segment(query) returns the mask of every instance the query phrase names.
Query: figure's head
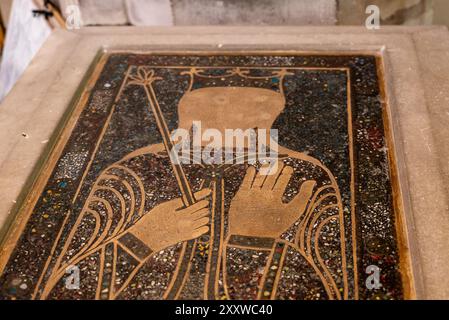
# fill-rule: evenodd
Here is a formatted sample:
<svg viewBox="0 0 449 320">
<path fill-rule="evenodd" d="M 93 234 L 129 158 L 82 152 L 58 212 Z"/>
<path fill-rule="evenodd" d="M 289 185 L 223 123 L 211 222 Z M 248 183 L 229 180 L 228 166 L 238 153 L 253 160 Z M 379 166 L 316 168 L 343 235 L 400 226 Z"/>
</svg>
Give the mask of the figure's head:
<svg viewBox="0 0 449 320">
<path fill-rule="evenodd" d="M 285 104 L 285 99 L 283 94 L 269 89 L 250 87 L 208 87 L 186 92 L 181 99 L 178 106 L 179 122 L 179 128 L 190 130 L 192 126 L 193 121 L 201 121 L 202 129 L 217 129 L 223 133 L 225 129 L 252 129 L 257 128 L 269 130 L 273 123 L 284 108 Z"/>
</svg>

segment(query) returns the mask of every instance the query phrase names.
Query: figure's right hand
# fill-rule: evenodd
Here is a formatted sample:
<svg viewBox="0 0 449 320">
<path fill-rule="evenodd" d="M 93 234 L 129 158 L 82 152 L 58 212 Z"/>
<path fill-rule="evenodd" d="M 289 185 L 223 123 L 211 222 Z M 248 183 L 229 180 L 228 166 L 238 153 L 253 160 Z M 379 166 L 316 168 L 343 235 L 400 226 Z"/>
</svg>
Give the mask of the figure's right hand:
<svg viewBox="0 0 449 320">
<path fill-rule="evenodd" d="M 244 179 L 230 206 L 228 231 L 230 235 L 240 235 L 244 236 L 277 238 L 297 221 L 304 213 L 311 197 L 316 184 L 315 180 L 307 180 L 302 183 L 298 193 L 288 202 L 284 201 L 283 196 L 294 173 L 293 167 L 279 164 L 265 171 L 258 170 L 253 166 L 249 166 Z"/>
<path fill-rule="evenodd" d="M 152 250 L 156 252 L 183 241 L 194 239 L 209 231 L 209 200 L 205 199 L 211 194 L 211 189 L 203 189 L 195 194 L 196 203 L 188 207 L 184 207 L 183 203 L 181 198 L 176 199 L 160 204 L 148 212 L 131 227 L 128 231 L 143 242 Z"/>
</svg>

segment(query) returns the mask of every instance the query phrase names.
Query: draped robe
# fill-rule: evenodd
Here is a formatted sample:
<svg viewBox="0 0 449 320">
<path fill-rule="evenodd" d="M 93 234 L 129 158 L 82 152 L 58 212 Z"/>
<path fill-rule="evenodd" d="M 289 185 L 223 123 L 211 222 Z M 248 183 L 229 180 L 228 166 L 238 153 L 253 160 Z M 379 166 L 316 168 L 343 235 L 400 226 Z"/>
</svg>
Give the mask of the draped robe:
<svg viewBox="0 0 449 320">
<path fill-rule="evenodd" d="M 173 173 L 169 158 L 161 145 L 154 145 L 133 152 L 100 173 L 66 241 L 58 261 L 44 287 L 43 298 L 92 299 L 165 299 L 174 289 L 177 294 L 173 298 L 188 299 L 343 299 L 348 297 L 348 274 L 342 201 L 336 180 L 328 169 L 315 158 L 280 147 L 279 153 L 284 154 L 282 161 L 293 168 L 294 172 L 283 196 L 283 201 L 289 202 L 298 192 L 304 181 L 315 180 L 316 184 L 305 211 L 292 226 L 276 239 L 252 237 L 228 234 L 228 214 L 231 203 L 245 175 L 248 164 L 237 164 L 219 167 L 195 164 L 182 165 L 193 193 L 207 186 L 212 189 L 210 212 L 210 231 L 194 241 L 194 253 L 186 265 L 181 264 L 184 247 L 183 242 L 155 252 L 127 230 L 146 214 L 151 214 L 151 209 L 162 203 L 182 196 Z M 80 289 L 70 290 L 63 286 L 67 267 L 75 265 L 80 269 Z M 186 275 L 181 282 L 175 280 L 181 268 L 186 268 Z"/>
</svg>

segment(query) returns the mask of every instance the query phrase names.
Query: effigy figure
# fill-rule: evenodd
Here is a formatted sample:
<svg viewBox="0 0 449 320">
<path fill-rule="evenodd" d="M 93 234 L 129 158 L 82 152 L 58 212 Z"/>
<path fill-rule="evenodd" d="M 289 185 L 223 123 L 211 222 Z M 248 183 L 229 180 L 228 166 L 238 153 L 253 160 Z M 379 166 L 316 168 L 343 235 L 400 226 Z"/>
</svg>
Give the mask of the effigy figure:
<svg viewBox="0 0 449 320">
<path fill-rule="evenodd" d="M 162 81 L 151 68 L 140 67 L 138 72 L 127 85 L 144 85 L 151 111 L 154 115 L 164 142 L 136 150 L 103 170 L 92 187 L 88 198 L 66 240 L 52 272 L 44 287 L 42 298 L 58 297 L 100 299 L 124 299 L 136 297 L 146 299 L 342 299 L 348 298 L 348 287 L 343 209 L 338 185 L 334 176 L 320 161 L 306 154 L 284 148 L 271 139 L 265 144 L 266 150 L 277 150 L 274 167 L 260 161 L 250 162 L 248 154 L 251 139 L 246 139 L 242 150 L 230 149 L 226 144 L 224 153 L 240 160 L 229 163 L 206 162 L 201 159 L 175 159 L 170 152 L 174 145 L 152 86 L 153 81 Z M 280 69 L 264 75 L 252 74 L 250 70 L 232 69 L 217 75 L 192 68 L 183 72 L 191 78 L 190 86 L 178 104 L 178 128 L 192 133 L 196 122 L 200 122 L 203 130 L 214 129 L 224 136 L 226 130 L 270 129 L 286 105 L 282 86 L 283 78 L 288 76 L 288 70 Z M 79 290 L 64 289 L 64 276 L 67 268 L 74 265 L 95 276 L 88 282 L 82 282 Z M 194 85 L 196 76 L 214 80 L 213 85 L 196 89 Z M 95 286 L 96 296 L 83 296 L 83 286 Z M 253 86 L 241 86 L 238 79 L 251 79 Z M 266 80 L 275 83 L 276 89 L 264 87 Z M 76 247 L 72 243 L 82 237 L 84 246 Z M 201 141 L 201 150 L 207 147 L 207 141 Z"/>
</svg>

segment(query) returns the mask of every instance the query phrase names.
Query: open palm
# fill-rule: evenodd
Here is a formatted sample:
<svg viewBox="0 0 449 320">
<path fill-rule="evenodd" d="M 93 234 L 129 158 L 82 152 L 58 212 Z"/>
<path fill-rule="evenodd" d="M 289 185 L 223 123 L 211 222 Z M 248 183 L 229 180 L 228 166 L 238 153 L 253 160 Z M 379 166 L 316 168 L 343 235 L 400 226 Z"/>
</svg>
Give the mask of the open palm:
<svg viewBox="0 0 449 320">
<path fill-rule="evenodd" d="M 302 183 L 299 193 L 288 203 L 283 202 L 282 198 L 286 188 L 294 172 L 293 168 L 288 166 L 277 166 L 275 170 L 272 174 L 266 175 L 262 174 L 261 170 L 257 171 L 255 167 L 251 166 L 247 170 L 245 177 L 240 187 L 231 204 L 229 216 L 229 230 L 231 235 L 239 235 L 259 237 L 269 237 L 274 238 L 278 237 L 285 231 L 303 214 L 317 182 L 311 180 Z"/>
</svg>

